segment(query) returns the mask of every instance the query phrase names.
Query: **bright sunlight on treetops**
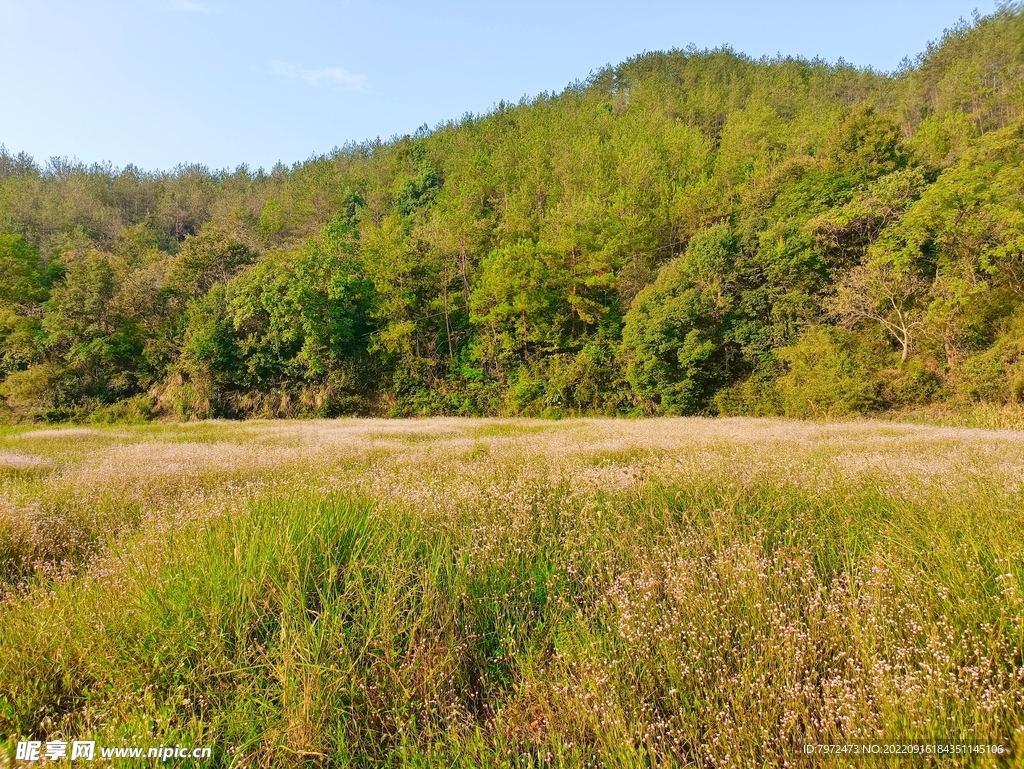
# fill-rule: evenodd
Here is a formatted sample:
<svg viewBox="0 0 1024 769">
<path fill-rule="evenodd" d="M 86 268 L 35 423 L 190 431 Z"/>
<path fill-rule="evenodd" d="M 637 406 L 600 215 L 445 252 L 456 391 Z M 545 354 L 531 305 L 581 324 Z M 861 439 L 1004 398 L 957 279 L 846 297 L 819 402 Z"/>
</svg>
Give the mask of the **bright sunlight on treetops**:
<svg viewBox="0 0 1024 769">
<path fill-rule="evenodd" d="M 11 421 L 368 414 L 745 414 L 814 416 L 1024 401 L 1024 14 L 1013 5 L 958 27 L 894 75 L 794 58 L 753 61 L 728 49 L 644 54 L 596 74 L 583 84 L 390 142 L 363 144 L 270 173 L 183 167 L 164 175 L 51 160 L 42 167 L 26 156 L 0 151 L 0 419 Z"/>
</svg>

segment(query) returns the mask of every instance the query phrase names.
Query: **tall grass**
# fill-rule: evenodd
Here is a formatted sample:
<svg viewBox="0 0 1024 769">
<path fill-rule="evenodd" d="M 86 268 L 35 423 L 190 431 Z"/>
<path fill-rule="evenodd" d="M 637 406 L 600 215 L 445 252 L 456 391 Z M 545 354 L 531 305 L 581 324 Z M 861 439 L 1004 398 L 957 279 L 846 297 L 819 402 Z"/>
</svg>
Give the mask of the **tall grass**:
<svg viewBox="0 0 1024 769">
<path fill-rule="evenodd" d="M 205 495 L 192 496 L 193 513 L 167 518 L 154 509 L 107 518 L 111 534 L 61 576 L 38 570 L 0 611 L 0 735 L 48 738 L 91 736 L 108 744 L 212 744 L 222 766 L 803 766 L 802 742 L 970 741 L 1024 747 L 1020 726 L 1024 705 L 1024 494 L 1019 483 L 1024 451 L 1020 437 L 902 426 L 807 427 L 765 422 L 679 422 L 565 423 L 521 431 L 477 422 L 276 426 L 224 429 L 223 457 L 237 446 L 300 446 L 275 465 L 250 465 L 260 480 L 243 483 L 247 458 L 239 458 L 233 487 L 215 495 L 226 467 L 180 468 Z M 180 505 L 182 480 L 150 469 L 149 497 Z M 61 479 L 25 481 L 24 493 L 57 494 L 86 465 L 70 464 Z M 998 765 L 994 759 L 959 758 L 946 765 Z"/>
</svg>

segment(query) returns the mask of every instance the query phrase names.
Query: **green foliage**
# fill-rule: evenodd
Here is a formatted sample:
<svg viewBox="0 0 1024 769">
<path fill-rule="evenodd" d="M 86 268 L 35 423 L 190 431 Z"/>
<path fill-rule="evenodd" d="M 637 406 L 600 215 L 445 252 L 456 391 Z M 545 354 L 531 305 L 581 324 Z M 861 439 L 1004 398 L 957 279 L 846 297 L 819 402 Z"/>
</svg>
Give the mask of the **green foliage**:
<svg viewBox="0 0 1024 769">
<path fill-rule="evenodd" d="M 869 180 L 887 175 L 905 167 L 908 159 L 900 137 L 900 127 L 893 121 L 877 114 L 873 107 L 868 106 L 856 111 L 841 122 L 834 136 L 825 148 L 827 158 L 839 172 Z"/>
<path fill-rule="evenodd" d="M 786 364 L 787 372 L 778 378 L 776 386 L 783 413 L 789 416 L 808 418 L 833 417 L 868 411 L 881 405 L 882 383 L 877 373 L 883 363 L 876 352 L 862 343 L 857 337 L 842 330 L 824 327 L 808 329 L 794 345 L 779 349 L 778 356 Z"/>
<path fill-rule="evenodd" d="M 42 338 L 41 305 L 49 296 L 49 286 L 56 271 L 44 269 L 38 249 L 32 247 L 19 235 L 0 235 L 0 376 L 21 370 L 41 359 L 44 343 Z"/>
<path fill-rule="evenodd" d="M 215 389 L 235 398 L 236 410 L 246 393 L 286 392 L 292 382 L 358 391 L 359 379 L 351 364 L 365 349 L 368 310 L 372 303 L 372 285 L 364 278 L 357 252 L 357 233 L 342 221 L 334 221 L 298 254 L 272 252 L 226 284 L 214 288 L 188 307 L 180 367 L 195 380 L 210 382 Z M 320 398 L 317 409 L 326 414 L 338 408 Z"/>
<path fill-rule="evenodd" d="M 898 368 L 889 368 L 878 372 L 884 384 L 882 398 L 885 403 L 893 407 L 908 408 L 927 405 L 944 397 L 945 393 L 944 389 L 945 385 L 943 373 L 934 359 L 914 357 Z"/>
<path fill-rule="evenodd" d="M 470 321 L 484 331 L 476 353 L 482 361 L 503 368 L 528 355 L 530 346 L 537 350 L 558 349 L 562 329 L 559 321 L 564 321 L 567 307 L 558 312 L 558 299 L 551 280 L 552 254 L 539 254 L 537 244 L 525 241 L 492 252 L 481 261 L 479 276 L 470 299 Z"/>
<path fill-rule="evenodd" d="M 628 360 L 627 377 L 635 392 L 664 414 L 693 413 L 706 406 L 716 386 L 727 378 L 727 355 L 721 335 L 722 322 L 728 314 L 733 302 L 726 279 L 735 261 L 736 238 L 728 226 L 718 225 L 692 239 L 685 255 L 663 266 L 652 285 L 640 292 L 626 316 L 623 331 L 623 351 Z"/>
<path fill-rule="evenodd" d="M 958 369 L 954 386 L 958 397 L 968 401 L 981 401 L 1000 404 L 1012 402 L 1024 403 L 1024 307 L 1018 307 L 1014 315 L 998 324 L 994 340 L 991 346 L 982 349 L 967 357 Z"/>
<path fill-rule="evenodd" d="M 0 304 L 27 303 L 39 303 L 45 300 L 48 294 L 46 276 L 41 268 L 39 250 L 30 246 L 21 235 L 0 235 Z"/>
<path fill-rule="evenodd" d="M 254 261 L 256 255 L 244 244 L 223 230 L 215 227 L 206 227 L 198 235 L 186 238 L 172 263 L 167 278 L 168 288 L 189 299 L 201 296 L 209 291 L 215 284 L 228 282 L 240 269 Z"/>
<path fill-rule="evenodd" d="M 74 414 L 67 406 L 73 402 L 74 380 L 73 375 L 58 367 L 48 364 L 41 364 L 10 373 L 0 385 L 0 395 L 14 416 L 46 419 L 50 421 L 60 421 L 68 418 Z"/>
<path fill-rule="evenodd" d="M 45 168 L 0 148 L 0 378 L 41 366 L 63 384 L 49 411 L 6 407 L 13 419 L 88 412 L 147 394 L 159 403 L 155 413 L 235 416 L 305 413 L 682 413 L 774 410 L 781 349 L 790 349 L 807 329 L 828 325 L 883 338 L 901 357 L 894 373 L 873 372 L 895 388 L 875 405 L 1010 398 L 1005 388 L 982 384 L 997 332 L 1024 299 L 1024 10 L 1011 4 L 955 28 L 895 75 L 791 58 L 755 61 L 727 49 L 643 54 L 564 90 L 390 141 L 351 146 L 288 168 L 212 172 L 192 165 L 163 175 L 52 159 Z"/>
</svg>

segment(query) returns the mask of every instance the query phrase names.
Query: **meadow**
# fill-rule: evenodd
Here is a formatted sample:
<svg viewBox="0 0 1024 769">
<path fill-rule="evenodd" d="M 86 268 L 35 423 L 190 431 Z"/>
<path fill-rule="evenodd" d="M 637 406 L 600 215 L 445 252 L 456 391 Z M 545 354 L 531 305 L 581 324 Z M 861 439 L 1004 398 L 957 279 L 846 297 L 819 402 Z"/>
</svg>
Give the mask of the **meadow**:
<svg viewBox="0 0 1024 769">
<path fill-rule="evenodd" d="M 86 736 L 111 745 L 212 745 L 211 766 L 703 767 L 1024 765 L 1024 432 L 876 422 L 812 423 L 761 419 L 513 420 L 440 419 L 214 422 L 100 427 L 0 428 L 0 740 L 12 766 L 16 739 L 75 739 Z M 992 742 L 1015 749 L 1014 757 L 829 759 L 804 756 L 804 743 Z"/>
</svg>

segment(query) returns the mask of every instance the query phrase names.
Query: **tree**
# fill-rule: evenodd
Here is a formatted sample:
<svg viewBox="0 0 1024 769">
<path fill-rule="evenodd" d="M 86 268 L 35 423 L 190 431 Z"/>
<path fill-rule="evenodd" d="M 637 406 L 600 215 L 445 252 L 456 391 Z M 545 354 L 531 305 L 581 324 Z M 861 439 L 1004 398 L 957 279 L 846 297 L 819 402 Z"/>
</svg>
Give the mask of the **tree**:
<svg viewBox="0 0 1024 769">
<path fill-rule="evenodd" d="M 664 413 L 694 413 L 706 405 L 716 387 L 727 380 L 727 356 L 722 334 L 722 322 L 734 303 L 729 284 L 737 243 L 729 226 L 719 225 L 708 230 L 692 240 L 684 256 L 665 265 L 652 285 L 639 293 L 625 319 L 622 348 L 627 361 L 627 377 L 637 396 Z"/>
<path fill-rule="evenodd" d="M 827 304 L 843 326 L 852 328 L 865 321 L 877 322 L 898 344 L 901 351 L 901 363 L 905 363 L 921 331 L 924 327 L 922 301 L 928 285 L 922 277 L 912 272 L 899 270 L 888 264 L 878 262 L 854 267 L 839 284 L 835 295 Z"/>
<path fill-rule="evenodd" d="M 522 241 L 514 245 L 494 250 L 483 260 L 479 277 L 470 299 L 470 321 L 483 332 L 479 356 L 486 368 L 498 373 L 517 359 L 525 359 L 547 348 L 558 348 L 559 322 L 566 314 L 558 315 L 556 298 L 549 281 L 551 254 L 544 254 L 534 242 Z"/>
<path fill-rule="evenodd" d="M 203 228 L 200 234 L 186 238 L 177 256 L 172 262 L 168 277 L 168 285 L 184 297 L 191 299 L 206 294 L 214 284 L 226 283 L 244 267 L 255 261 L 256 255 L 249 247 L 223 229 L 215 227 Z"/>
</svg>

